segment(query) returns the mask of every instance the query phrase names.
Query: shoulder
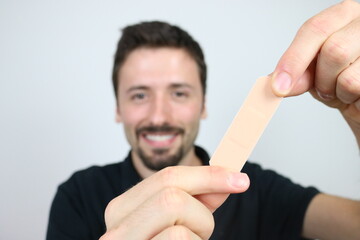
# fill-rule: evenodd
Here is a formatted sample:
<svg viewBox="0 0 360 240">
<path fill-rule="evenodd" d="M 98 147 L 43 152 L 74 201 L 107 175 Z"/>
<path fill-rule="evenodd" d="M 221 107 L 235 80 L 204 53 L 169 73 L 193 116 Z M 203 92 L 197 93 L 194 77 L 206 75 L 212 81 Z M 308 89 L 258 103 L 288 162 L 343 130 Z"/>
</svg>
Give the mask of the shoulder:
<svg viewBox="0 0 360 240">
<path fill-rule="evenodd" d="M 242 170 L 242 172 L 247 173 L 250 179 L 257 181 L 263 181 L 265 178 L 267 182 L 268 182 L 272 180 L 276 180 L 287 181 L 291 182 L 292 181 L 288 178 L 280 174 L 275 171 L 270 169 L 266 169 L 262 168 L 259 164 L 250 162 L 246 162 Z"/>
<path fill-rule="evenodd" d="M 251 179 L 255 180 L 266 177 L 267 178 L 271 178 L 282 177 L 281 175 L 272 170 L 268 169 L 264 169 L 258 164 L 254 163 L 247 161 L 249 162 L 246 162 L 242 170 L 242 172 L 247 173 Z"/>
<path fill-rule="evenodd" d="M 120 174 L 120 170 L 121 168 L 122 162 L 120 163 L 116 163 L 110 164 L 103 166 L 99 166 L 97 165 L 91 166 L 85 169 L 79 170 L 73 173 L 70 177 L 65 183 L 71 181 L 80 182 L 97 181 L 103 178 L 105 178 Z"/>
<path fill-rule="evenodd" d="M 120 185 L 122 174 L 123 162 L 118 163 L 114 163 L 103 166 L 93 166 L 77 171 L 70 176 L 66 181 L 59 185 L 58 190 L 66 194 L 73 195 L 82 195 L 87 196 L 93 194 L 102 194 L 111 192 L 116 194 L 121 192 L 116 191 L 116 186 Z"/>
<path fill-rule="evenodd" d="M 318 190 L 313 187 L 305 187 L 298 184 L 294 182 L 289 178 L 280 174 L 273 170 L 268 169 L 264 169 L 259 165 L 255 163 L 247 162 L 243 168 L 243 172 L 247 173 L 250 179 L 250 187 L 258 193 L 261 194 L 273 194 L 277 195 L 282 196 L 289 194 L 298 196 L 304 194 L 311 198 L 319 192 Z"/>
<path fill-rule="evenodd" d="M 121 168 L 122 162 L 118 163 L 114 163 L 103 166 L 94 165 L 84 169 L 76 171 L 76 172 L 72 174 L 68 181 L 78 181 L 99 180 L 99 178 L 102 178 L 119 174 Z"/>
<path fill-rule="evenodd" d="M 115 187 L 121 180 L 121 175 L 122 162 L 101 166 L 93 166 L 76 172 L 67 180 L 60 185 L 53 200 L 50 212 L 48 231 L 48 238 L 61 239 L 65 238 L 64 234 L 77 236 L 77 239 L 85 239 L 91 234 L 95 233 L 97 238 L 104 232 L 105 226 L 103 219 L 104 210 L 109 201 L 119 194 L 119 187 Z"/>
</svg>

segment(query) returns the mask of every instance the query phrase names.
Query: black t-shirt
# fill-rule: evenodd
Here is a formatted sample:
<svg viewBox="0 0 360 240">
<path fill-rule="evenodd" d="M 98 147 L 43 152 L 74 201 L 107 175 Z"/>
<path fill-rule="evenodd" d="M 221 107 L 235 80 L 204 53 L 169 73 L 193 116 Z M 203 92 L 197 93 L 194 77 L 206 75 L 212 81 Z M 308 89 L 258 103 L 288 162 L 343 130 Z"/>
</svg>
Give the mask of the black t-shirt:
<svg viewBox="0 0 360 240">
<path fill-rule="evenodd" d="M 264 170 L 258 165 L 247 162 L 242 171 L 248 174 L 251 182 L 250 187 L 245 193 L 230 195 L 223 205 L 214 212 L 215 228 L 211 240 L 229 240 L 233 239 L 246 240 L 299 240 L 301 233 L 305 211 L 310 201 L 319 192 L 314 188 L 304 188 L 269 170 Z M 75 173 L 64 183 L 60 185 L 53 201 L 50 213 L 47 235 L 47 240 L 98 240 L 105 232 L 104 211 L 108 203 L 114 198 L 138 183 L 141 179 L 133 166 L 130 153 L 127 158 L 122 162 L 101 167 L 95 166 Z M 196 147 L 196 154 L 203 161 L 204 165 L 208 164 L 209 156 L 203 149 Z"/>
</svg>

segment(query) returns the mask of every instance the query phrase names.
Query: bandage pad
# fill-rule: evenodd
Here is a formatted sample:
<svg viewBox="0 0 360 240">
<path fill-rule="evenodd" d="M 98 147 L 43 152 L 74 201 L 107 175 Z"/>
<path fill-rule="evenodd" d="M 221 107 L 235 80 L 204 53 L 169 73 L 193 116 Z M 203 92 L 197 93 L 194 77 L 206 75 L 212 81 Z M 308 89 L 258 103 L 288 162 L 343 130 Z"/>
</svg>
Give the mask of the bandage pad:
<svg viewBox="0 0 360 240">
<path fill-rule="evenodd" d="M 239 111 L 233 120 L 217 148 L 210 161 L 210 165 L 220 166 L 237 171 L 241 170 L 269 122 L 279 105 L 282 99 L 274 94 L 271 88 L 270 77 L 259 77 L 250 92 Z"/>
</svg>

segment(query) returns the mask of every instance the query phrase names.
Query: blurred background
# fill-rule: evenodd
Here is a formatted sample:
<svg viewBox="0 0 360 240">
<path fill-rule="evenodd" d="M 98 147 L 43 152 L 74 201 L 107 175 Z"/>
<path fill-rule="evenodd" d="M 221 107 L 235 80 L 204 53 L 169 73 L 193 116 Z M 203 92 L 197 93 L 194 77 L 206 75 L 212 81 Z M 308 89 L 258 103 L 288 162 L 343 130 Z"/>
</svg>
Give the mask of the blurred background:
<svg viewBox="0 0 360 240">
<path fill-rule="evenodd" d="M 115 103 L 111 82 L 112 59 L 121 30 L 125 25 L 147 20 L 164 20 L 183 27 L 199 41 L 205 52 L 209 70 L 207 104 L 209 116 L 203 121 L 197 143 L 212 153 L 241 105 L 256 78 L 272 72 L 279 58 L 291 42 L 297 30 L 303 22 L 323 9 L 338 2 L 334 0 L 264 0 L 242 1 L 229 0 L 221 1 L 174 1 L 158 0 L 108 1 L 0 0 L 0 7 L 0 192 L 0 239 L 44 239 L 50 205 L 58 185 L 69 177 L 74 171 L 94 165 L 102 165 L 122 160 L 129 150 L 121 125 L 114 122 Z M 356 199 L 360 199 L 360 166 L 359 151 L 354 137 L 339 113 L 313 100 L 308 93 L 301 96 L 285 99 L 252 154 L 251 160 L 288 176 L 295 182 L 318 187 L 321 191 Z"/>
</svg>

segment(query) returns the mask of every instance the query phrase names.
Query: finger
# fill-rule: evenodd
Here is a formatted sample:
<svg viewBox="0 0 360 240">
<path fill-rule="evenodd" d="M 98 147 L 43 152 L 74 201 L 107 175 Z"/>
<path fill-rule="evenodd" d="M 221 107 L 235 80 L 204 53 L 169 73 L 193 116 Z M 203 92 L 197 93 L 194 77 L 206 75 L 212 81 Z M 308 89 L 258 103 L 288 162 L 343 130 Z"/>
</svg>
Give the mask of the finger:
<svg viewBox="0 0 360 240">
<path fill-rule="evenodd" d="M 343 82 L 339 85 L 335 84 L 340 73 L 356 60 L 360 55 L 360 17 L 342 29 L 332 35 L 324 44 L 319 54 L 317 62 L 316 77 L 315 87 L 320 97 L 325 100 L 331 100 L 337 97 L 336 95 L 337 91 L 336 90 L 337 86 L 349 86 L 347 82 Z M 348 92 L 344 89 L 340 89 L 340 94 Z M 343 94 L 339 97 L 347 100 L 347 96 Z M 348 97 L 353 98 L 353 95 Z M 344 79 L 348 81 L 348 78 Z"/>
<path fill-rule="evenodd" d="M 157 235 L 153 238 L 150 240 L 178 240 L 182 239 L 191 240 L 201 240 L 201 238 L 197 235 L 184 226 L 176 225 L 177 226 L 173 226 L 166 229 Z"/>
<path fill-rule="evenodd" d="M 150 198 L 133 211 L 133 212 L 124 218 L 116 228 L 115 231 L 120 232 L 117 236 L 121 239 L 150 239 L 171 226 L 180 225 L 184 226 L 203 239 L 209 239 L 214 227 L 214 222 L 212 214 L 203 204 L 187 193 L 177 188 L 165 188 Z"/>
<path fill-rule="evenodd" d="M 325 10 L 307 21 L 299 30 L 290 46 L 280 59 L 275 69 L 272 80 L 274 93 L 280 96 L 292 95 L 292 89 L 300 77 L 302 76 L 309 65 L 316 56 L 323 44 L 330 35 L 342 28 L 358 17 L 360 14 L 360 4 L 353 1 L 344 1 Z"/>
<path fill-rule="evenodd" d="M 237 193 L 246 191 L 249 185 L 249 179 L 247 175 L 243 173 L 235 173 L 220 167 L 214 166 L 188 167 L 190 166 L 178 166 L 164 169 L 141 182 L 123 194 L 111 201 L 108 205 L 105 212 L 105 219 L 107 223 L 116 222 L 131 212 L 147 199 L 151 197 L 156 192 L 168 187 L 175 187 L 183 190 L 191 195 L 198 195 L 206 193 Z"/>
<path fill-rule="evenodd" d="M 339 75 L 338 80 L 336 87 L 336 94 L 339 99 L 343 102 L 347 104 L 350 104 L 354 102 L 358 99 L 360 98 L 360 59 L 359 57 L 356 61 L 347 68 Z"/>
<path fill-rule="evenodd" d="M 298 80 L 294 85 L 291 92 L 288 96 L 295 96 L 300 95 L 312 88 L 313 88 L 314 76 L 316 74 L 314 74 L 316 67 L 317 58 L 315 58 L 310 64 L 304 73 Z"/>
</svg>

